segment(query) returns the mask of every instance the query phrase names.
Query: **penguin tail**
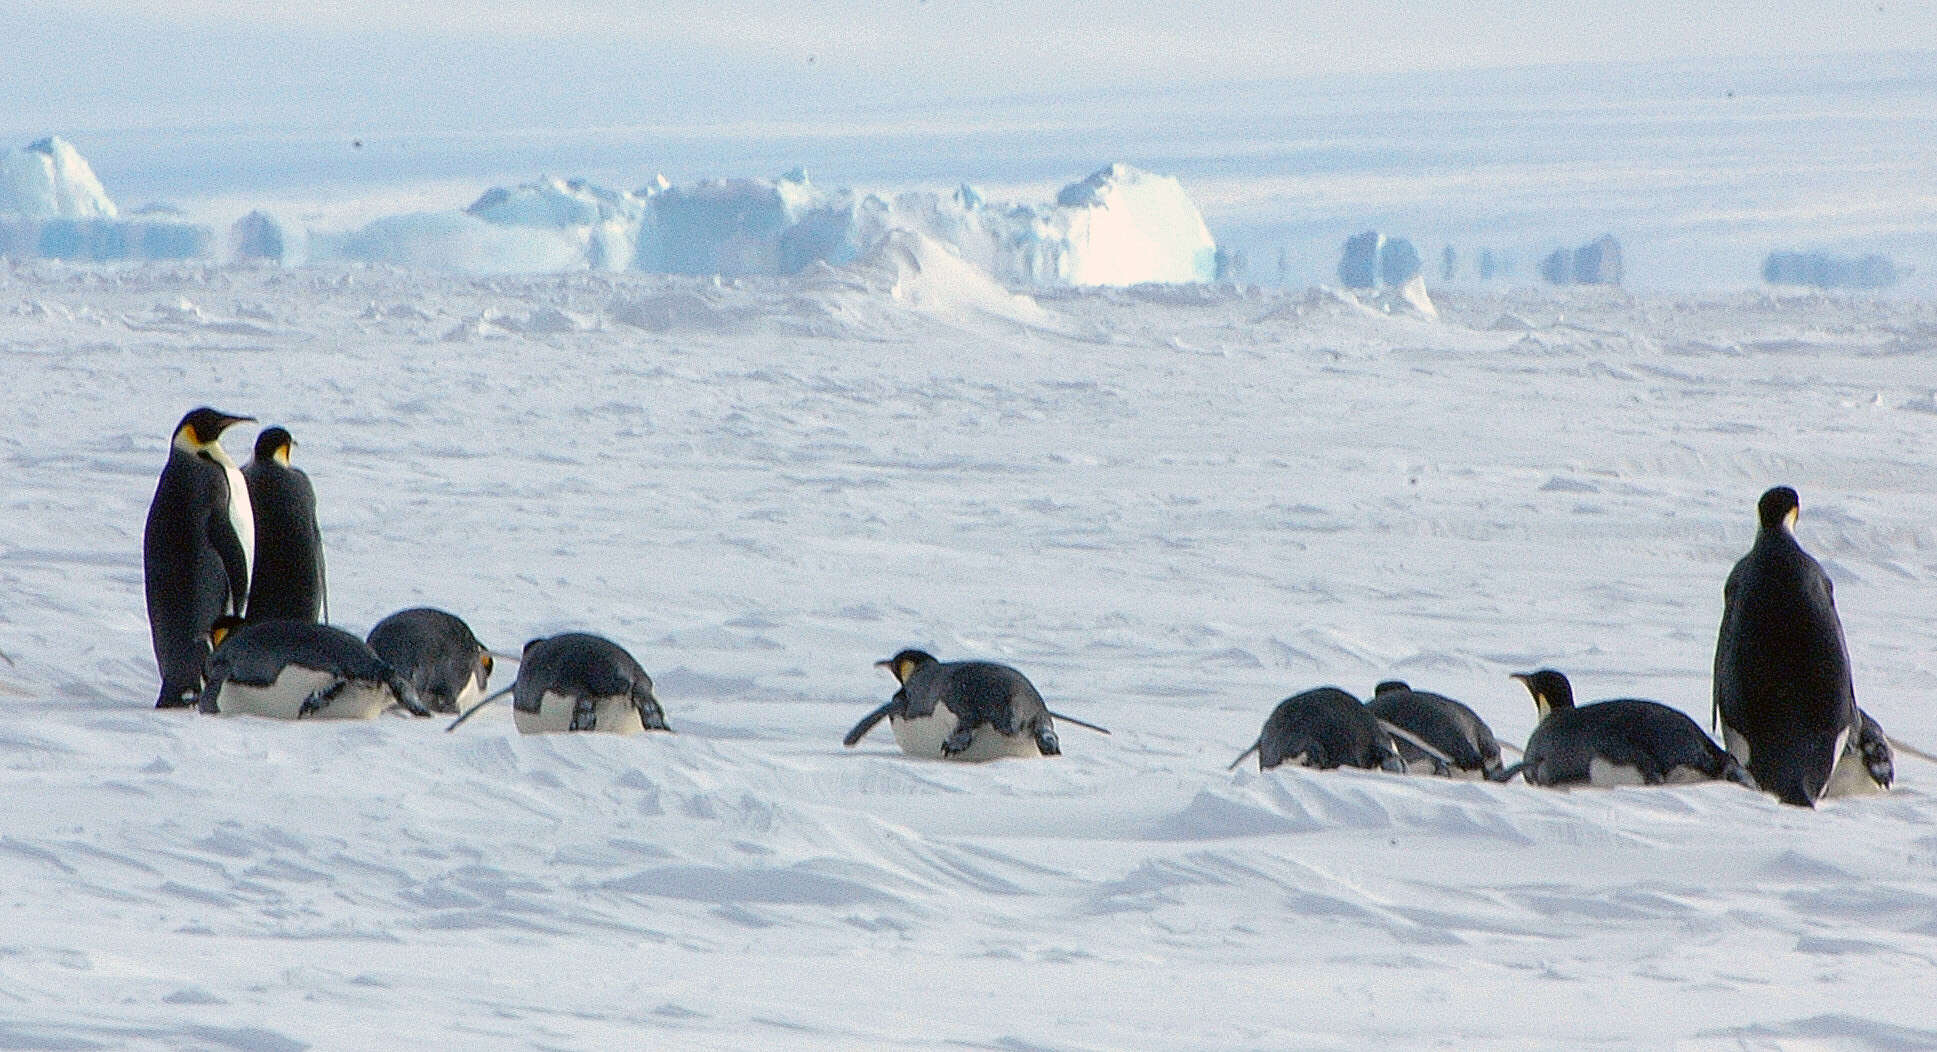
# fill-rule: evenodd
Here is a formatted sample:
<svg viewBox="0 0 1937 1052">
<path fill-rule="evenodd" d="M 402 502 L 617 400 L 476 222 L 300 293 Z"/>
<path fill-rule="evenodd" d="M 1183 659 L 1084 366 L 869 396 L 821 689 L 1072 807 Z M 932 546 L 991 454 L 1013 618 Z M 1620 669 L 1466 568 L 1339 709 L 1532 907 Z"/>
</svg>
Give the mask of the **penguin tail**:
<svg viewBox="0 0 1937 1052">
<path fill-rule="evenodd" d="M 1227 771 L 1233 771 L 1247 758 L 1260 750 L 1262 743 L 1262 738 L 1261 738 L 1241 754 L 1227 767 Z"/>
<path fill-rule="evenodd" d="M 874 727 L 878 723 L 895 709 L 896 702 L 891 700 L 871 712 L 856 724 L 843 739 L 843 746 L 851 748 L 860 742 Z"/>
<path fill-rule="evenodd" d="M 1066 722 L 1070 724 L 1092 730 L 1102 734 L 1109 735 L 1110 731 L 1097 725 L 1073 718 L 1050 710 L 1049 715 L 1055 720 Z"/>
</svg>

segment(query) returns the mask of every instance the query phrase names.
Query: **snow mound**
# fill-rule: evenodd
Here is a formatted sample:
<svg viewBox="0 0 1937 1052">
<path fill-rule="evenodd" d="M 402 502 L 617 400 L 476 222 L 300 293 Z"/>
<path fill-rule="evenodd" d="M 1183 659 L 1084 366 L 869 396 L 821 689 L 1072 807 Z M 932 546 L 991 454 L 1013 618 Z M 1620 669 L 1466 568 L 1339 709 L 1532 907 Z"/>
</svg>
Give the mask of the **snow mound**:
<svg viewBox="0 0 1937 1052">
<path fill-rule="evenodd" d="M 1052 317 L 1032 297 L 1011 292 L 997 283 L 987 272 L 960 258 L 950 247 L 920 233 L 895 229 L 882 238 L 851 270 L 885 281 L 887 294 L 895 302 L 934 316 L 961 319 L 976 316 L 999 318 L 1035 327 L 1052 326 Z"/>
<path fill-rule="evenodd" d="M 21 148 L 0 152 L 0 214 L 10 214 L 32 219 L 114 219 L 119 212 L 85 158 L 67 140 L 51 136 Z"/>
</svg>

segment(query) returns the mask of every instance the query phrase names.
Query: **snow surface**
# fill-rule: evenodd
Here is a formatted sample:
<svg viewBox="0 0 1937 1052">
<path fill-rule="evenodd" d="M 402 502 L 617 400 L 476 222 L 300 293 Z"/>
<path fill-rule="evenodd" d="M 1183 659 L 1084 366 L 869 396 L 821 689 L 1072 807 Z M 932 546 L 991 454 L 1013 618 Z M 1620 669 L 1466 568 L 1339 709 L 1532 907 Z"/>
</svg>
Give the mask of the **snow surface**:
<svg viewBox="0 0 1937 1052">
<path fill-rule="evenodd" d="M 935 242 L 905 234 L 853 265 L 743 281 L 605 274 L 478 278 L 386 268 L 0 268 L 0 351 L 9 390 L 0 496 L 0 798 L 0 1046 L 41 1048 L 750 1047 L 1179 1048 L 1920 1048 L 1937 1046 L 1929 995 L 1937 957 L 1937 770 L 1906 756 L 1895 793 L 1802 812 L 1728 785 L 1565 793 L 1374 773 L 1224 770 L 1281 697 L 1329 682 L 1363 694 L 1390 676 L 1467 701 L 1509 742 L 1525 741 L 1534 706 L 1506 673 L 1553 664 L 1587 697 L 1649 695 L 1705 718 L 1722 579 L 1750 542 L 1758 493 L 1780 481 L 1803 493 L 1802 539 L 1835 577 L 1862 703 L 1898 738 L 1937 744 L 1937 552 L 1931 446 L 1937 306 L 1848 296 L 1663 298 L 1596 289 L 1440 296 L 1441 321 L 1376 310 L 1329 290 L 1266 296 L 1191 285 L 1014 297 Z M 141 522 L 176 419 L 203 402 L 289 427 L 320 498 L 335 616 L 355 632 L 408 605 L 448 607 L 499 650 L 563 629 L 596 630 L 626 645 L 652 674 L 677 735 L 518 737 L 502 707 L 446 736 L 442 720 L 303 725 L 156 711 L 139 562 Z M 1063 758 L 964 765 L 908 759 L 883 734 L 845 751 L 840 736 L 894 686 L 872 662 L 906 646 L 1015 664 L 1059 710 L 1115 731 L 1063 730 Z"/>
</svg>

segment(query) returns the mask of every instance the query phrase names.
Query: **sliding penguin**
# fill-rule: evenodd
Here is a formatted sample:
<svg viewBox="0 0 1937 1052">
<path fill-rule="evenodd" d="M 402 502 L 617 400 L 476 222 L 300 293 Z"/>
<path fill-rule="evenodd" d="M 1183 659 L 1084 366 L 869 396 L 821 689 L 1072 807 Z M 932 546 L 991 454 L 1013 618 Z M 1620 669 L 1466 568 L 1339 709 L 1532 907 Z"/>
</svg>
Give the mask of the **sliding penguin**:
<svg viewBox="0 0 1937 1052">
<path fill-rule="evenodd" d="M 1390 737 L 1370 711 L 1351 694 L 1330 686 L 1309 690 L 1285 699 L 1269 715 L 1256 742 L 1226 768 L 1233 770 L 1247 757 L 1256 751 L 1261 771 L 1286 763 L 1318 769 L 1352 767 L 1403 772 L 1406 767 L 1392 746 Z"/>
<path fill-rule="evenodd" d="M 1390 732 L 1395 746 L 1409 773 L 1428 773 L 1463 778 L 1491 778 L 1502 770 L 1501 749 L 1491 729 L 1471 708 L 1457 701 L 1432 692 L 1414 690 L 1400 680 L 1380 682 L 1366 708 Z"/>
<path fill-rule="evenodd" d="M 566 633 L 527 642 L 512 691 L 514 723 L 523 734 L 586 731 L 630 734 L 650 730 L 671 730 L 654 695 L 652 681 L 633 656 L 611 640 L 587 633 Z"/>
<path fill-rule="evenodd" d="M 368 634 L 365 642 L 382 659 L 413 685 L 421 701 L 432 711 L 453 714 L 482 695 L 495 665 L 491 652 L 480 643 L 465 622 L 451 613 L 431 608 L 414 608 L 397 612 L 380 621 Z"/>
<path fill-rule="evenodd" d="M 219 620 L 212 633 L 217 645 L 209 660 L 209 682 L 200 699 L 200 710 L 208 714 L 251 714 L 283 719 L 371 719 L 395 704 L 422 718 L 432 714 L 420 704 L 414 688 L 354 635 L 331 626 L 302 621 L 280 620 L 241 623 L 226 618 Z"/>
<path fill-rule="evenodd" d="M 1708 780 L 1730 780 L 1754 789 L 1750 775 L 1685 713 L 1649 699 L 1613 699 L 1575 707 L 1571 686 L 1564 674 L 1551 669 L 1512 675 L 1530 690 L 1541 720 L 1528 739 L 1523 760 L 1494 778 L 1504 782 L 1521 773 L 1532 784 L 1554 787 L 1680 784 Z"/>
<path fill-rule="evenodd" d="M 307 621 L 327 620 L 324 560 L 312 484 L 304 471 L 289 465 L 294 439 L 283 427 L 270 427 L 258 433 L 251 461 L 241 469 L 247 488 L 255 526 L 255 551 L 248 603 L 249 620 L 293 619 Z"/>
<path fill-rule="evenodd" d="M 157 709 L 193 706 L 203 687 L 210 632 L 216 618 L 225 614 L 240 616 L 246 611 L 253 552 L 253 519 L 247 487 L 236 465 L 220 445 L 220 436 L 230 425 L 254 419 L 202 407 L 188 413 L 173 432 L 168 460 L 162 472 L 146 520 L 143 543 L 145 592 L 154 652 L 162 680 Z"/>
<path fill-rule="evenodd" d="M 1724 587 L 1724 610 L 1716 649 L 1713 682 L 1714 709 L 1727 747 L 1765 789 L 1791 805 L 1811 806 L 1828 791 L 1840 763 L 1864 764 L 1860 751 L 1849 748 L 1861 738 L 1862 720 L 1855 703 L 1850 663 L 1829 577 L 1795 539 L 1793 529 L 1800 512 L 1797 491 L 1782 485 L 1766 491 L 1758 501 L 1759 528 L 1752 549 L 1735 565 Z"/>
<path fill-rule="evenodd" d="M 997 758 L 1061 755 L 1053 720 L 1059 719 L 1107 734 L 1105 729 L 1049 711 L 1039 692 L 1022 673 L 1009 666 L 985 661 L 942 662 L 922 650 L 905 649 L 875 665 L 888 668 L 901 686 L 889 701 L 868 714 L 844 737 L 843 744 L 853 748 L 884 717 L 888 719 L 898 745 L 909 755 L 980 762 Z"/>
</svg>

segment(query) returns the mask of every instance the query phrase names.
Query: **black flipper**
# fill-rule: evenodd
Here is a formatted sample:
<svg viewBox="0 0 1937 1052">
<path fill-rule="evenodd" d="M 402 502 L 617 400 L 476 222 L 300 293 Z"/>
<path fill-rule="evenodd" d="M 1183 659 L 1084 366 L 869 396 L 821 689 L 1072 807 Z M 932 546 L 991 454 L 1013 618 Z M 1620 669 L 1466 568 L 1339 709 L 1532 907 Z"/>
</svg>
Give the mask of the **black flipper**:
<svg viewBox="0 0 1937 1052">
<path fill-rule="evenodd" d="M 1262 744 L 1262 738 L 1261 738 L 1241 754 L 1227 767 L 1227 771 L 1234 771 L 1246 758 L 1259 751 Z"/>
<path fill-rule="evenodd" d="M 456 718 L 452 723 L 447 726 L 446 731 L 451 732 L 486 706 L 495 701 L 512 693 L 515 688 L 515 684 L 485 696 Z"/>
<path fill-rule="evenodd" d="M 228 611 L 238 616 L 245 613 L 250 582 L 247 556 L 229 518 L 226 506 L 211 511 L 206 526 L 206 531 L 223 564 L 230 582 Z"/>
<path fill-rule="evenodd" d="M 898 693 L 896 699 L 883 704 L 863 718 L 843 739 L 843 746 L 853 747 L 883 719 L 895 712 L 902 703 Z"/>
<path fill-rule="evenodd" d="M 1489 780 L 1500 783 L 1505 783 L 1510 781 L 1515 777 L 1523 774 L 1524 769 L 1528 767 L 1528 762 L 1524 760 L 1504 768 L 1494 774 L 1488 776 Z"/>
<path fill-rule="evenodd" d="M 667 722 L 662 709 L 650 689 L 641 690 L 639 684 L 635 683 L 631 695 L 634 706 L 640 717 L 643 728 L 647 730 L 658 730 L 672 733 L 672 729 Z"/>
<path fill-rule="evenodd" d="M 408 682 L 393 672 L 387 680 L 387 684 L 398 699 L 399 704 L 413 716 L 421 718 L 431 717 L 433 713 L 423 705 L 414 687 Z"/>
<path fill-rule="evenodd" d="M 1063 714 L 1050 711 L 1050 716 L 1055 720 L 1066 722 L 1081 727 L 1107 735 L 1112 733 L 1104 728 Z"/>
</svg>

